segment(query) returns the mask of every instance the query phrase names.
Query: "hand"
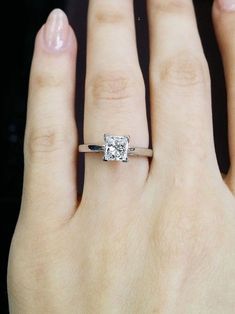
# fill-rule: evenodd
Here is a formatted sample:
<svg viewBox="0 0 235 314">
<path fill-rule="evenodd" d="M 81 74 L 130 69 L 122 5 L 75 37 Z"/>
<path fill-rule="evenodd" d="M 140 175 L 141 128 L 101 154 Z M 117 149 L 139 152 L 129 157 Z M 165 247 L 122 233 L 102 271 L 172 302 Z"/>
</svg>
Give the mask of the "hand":
<svg viewBox="0 0 235 314">
<path fill-rule="evenodd" d="M 25 172 L 22 205 L 10 252 L 8 280 L 10 312 L 20 314 L 63 313 L 70 314 L 109 313 L 232 314 L 235 308 L 235 76 L 235 12 L 220 8 L 218 1 L 214 3 L 213 16 L 224 61 L 228 92 L 229 136 L 231 169 L 223 181 L 216 160 L 213 139 L 209 71 L 201 46 L 191 0 L 148 0 L 151 50 L 150 77 L 151 99 L 151 135 L 154 153 L 150 164 L 146 158 L 130 158 L 129 163 L 113 162 L 103 162 L 101 154 L 86 154 L 86 160 L 84 189 L 81 202 L 77 201 L 76 179 L 77 131 L 74 116 L 74 103 L 76 50 L 76 40 L 64 14 L 58 10 L 54 11 L 37 36 L 31 74 L 25 142 Z M 102 143 L 103 133 L 130 134 L 133 146 L 147 147 L 149 142 L 145 103 L 145 91 L 136 49 L 132 1 L 91 0 L 89 10 L 87 64 L 84 137 L 85 143 Z"/>
</svg>

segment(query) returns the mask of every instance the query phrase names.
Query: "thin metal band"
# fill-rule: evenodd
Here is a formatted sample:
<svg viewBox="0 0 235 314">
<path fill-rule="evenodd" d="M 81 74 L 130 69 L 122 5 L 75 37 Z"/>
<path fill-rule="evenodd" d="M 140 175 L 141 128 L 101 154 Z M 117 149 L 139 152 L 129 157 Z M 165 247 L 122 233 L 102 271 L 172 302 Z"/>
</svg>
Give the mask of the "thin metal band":
<svg viewBox="0 0 235 314">
<path fill-rule="evenodd" d="M 84 144 L 80 144 L 82 145 L 79 145 L 79 152 L 84 153 L 99 153 L 104 152 L 105 148 L 105 145 Z M 153 156 L 153 152 L 152 149 L 142 148 L 133 147 L 129 147 L 128 151 L 128 155 L 131 156 L 136 156 L 151 157 Z"/>
</svg>

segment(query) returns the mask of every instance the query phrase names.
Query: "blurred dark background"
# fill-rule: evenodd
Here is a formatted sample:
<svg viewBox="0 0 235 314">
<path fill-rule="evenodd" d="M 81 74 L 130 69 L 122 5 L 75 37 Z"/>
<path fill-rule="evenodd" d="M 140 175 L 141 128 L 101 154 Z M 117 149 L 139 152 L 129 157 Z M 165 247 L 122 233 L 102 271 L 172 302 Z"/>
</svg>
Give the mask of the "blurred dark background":
<svg viewBox="0 0 235 314">
<path fill-rule="evenodd" d="M 1 258 L 0 263 L 1 270 L 0 285 L 0 313 L 8 313 L 6 282 L 6 274 L 8 253 L 11 239 L 17 219 L 20 207 L 23 171 L 23 140 L 25 124 L 28 82 L 29 73 L 33 49 L 35 35 L 46 19 L 49 12 L 56 7 L 63 8 L 68 15 L 70 21 L 76 32 L 79 45 L 79 51 L 77 69 L 77 93 L 76 102 L 78 126 L 82 131 L 86 47 L 86 24 L 88 0 L 25 0 L 18 2 L 9 2 L 3 13 L 6 12 L 8 23 L 2 30 L 3 59 L 2 68 L 3 89 L 1 95 L 1 157 L 1 178 L 0 201 L 1 214 L 0 223 Z M 211 13 L 212 0 L 197 0 L 195 6 L 199 28 L 205 52 L 210 68 L 212 80 L 213 112 L 215 143 L 218 161 L 222 172 L 226 172 L 229 166 L 227 136 L 226 93 L 222 65 L 212 26 Z M 148 27 L 146 13 L 145 0 L 135 0 L 136 27 L 138 39 L 138 47 L 141 67 L 147 85 L 148 83 Z M 82 174 L 79 180 L 79 192 L 82 192 Z M 147 103 L 149 102 L 147 87 Z"/>
</svg>

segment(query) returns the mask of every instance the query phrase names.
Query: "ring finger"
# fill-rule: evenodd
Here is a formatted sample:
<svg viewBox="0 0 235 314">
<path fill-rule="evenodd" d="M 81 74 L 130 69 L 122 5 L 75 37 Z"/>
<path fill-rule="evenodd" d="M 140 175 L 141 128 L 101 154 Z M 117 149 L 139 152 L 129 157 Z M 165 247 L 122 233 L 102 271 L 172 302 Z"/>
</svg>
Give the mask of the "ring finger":
<svg viewBox="0 0 235 314">
<path fill-rule="evenodd" d="M 84 139 L 85 143 L 103 144 L 103 138 L 104 134 L 122 135 L 129 135 L 133 146 L 148 147 L 148 132 L 145 103 L 145 91 L 143 78 L 139 65 L 136 43 L 134 19 L 133 5 L 133 1 L 129 0 L 101 0 L 99 1 L 91 0 L 89 4 L 88 21 L 87 71 L 86 78 L 85 106 Z M 101 154 L 86 154 L 84 193 L 85 198 L 92 193 L 93 199 L 100 198 L 100 194 L 104 195 L 112 189 L 113 195 L 118 188 L 118 196 L 123 189 L 125 195 L 131 195 L 125 191 L 130 185 L 133 189 L 141 187 L 148 173 L 148 162 L 147 158 L 133 158 L 127 163 L 113 162 L 103 163 Z"/>
</svg>

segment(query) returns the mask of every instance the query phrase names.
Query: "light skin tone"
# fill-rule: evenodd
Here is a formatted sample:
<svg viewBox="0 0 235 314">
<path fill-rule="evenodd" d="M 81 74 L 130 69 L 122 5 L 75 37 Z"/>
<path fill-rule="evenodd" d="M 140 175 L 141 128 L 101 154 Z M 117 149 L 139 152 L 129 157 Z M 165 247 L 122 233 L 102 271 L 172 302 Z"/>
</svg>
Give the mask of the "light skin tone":
<svg viewBox="0 0 235 314">
<path fill-rule="evenodd" d="M 9 256 L 8 285 L 10 312 L 20 314 L 55 313 L 84 314 L 95 313 L 222 314 L 233 314 L 235 306 L 235 83 L 235 3 L 228 1 L 214 1 L 213 16 L 215 28 L 224 63 L 228 97 L 230 168 L 228 175 L 223 178 L 219 170 L 214 149 L 210 89 L 210 77 L 197 29 L 192 2 L 188 0 L 148 0 L 150 48 L 151 134 L 148 133 L 145 102 L 145 88 L 138 61 L 134 26 L 133 3 L 129 0 L 90 0 L 88 19 L 87 73 L 86 78 L 84 136 L 84 143 L 102 143 L 104 133 L 130 135 L 132 146 L 147 147 L 151 136 L 154 154 L 150 161 L 146 158 L 130 158 L 129 163 L 113 162 L 103 162 L 101 154 L 86 154 L 84 191 L 80 202 L 77 198 L 76 180 L 78 135 L 74 115 L 75 71 L 77 48 L 75 36 L 63 12 L 59 10 L 54 10 L 37 36 L 31 73 L 25 141 L 25 169 L 22 205 Z"/>
</svg>

